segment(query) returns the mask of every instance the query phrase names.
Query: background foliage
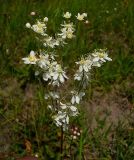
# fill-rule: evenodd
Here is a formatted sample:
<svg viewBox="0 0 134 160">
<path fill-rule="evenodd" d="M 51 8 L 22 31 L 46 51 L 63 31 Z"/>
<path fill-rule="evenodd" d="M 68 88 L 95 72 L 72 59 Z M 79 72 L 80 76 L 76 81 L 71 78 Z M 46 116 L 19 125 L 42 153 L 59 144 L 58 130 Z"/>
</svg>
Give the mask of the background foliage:
<svg viewBox="0 0 134 160">
<path fill-rule="evenodd" d="M 134 128 L 133 114 L 134 92 L 134 17 L 134 4 L 133 0 L 77 0 L 48 0 L 15 0 L 1 0 L 0 5 L 0 78 L 0 157 L 10 157 L 5 159 L 13 159 L 13 157 L 21 157 L 27 153 L 24 141 L 29 140 L 32 145 L 32 154 L 38 152 L 41 157 L 42 155 L 47 159 L 58 159 L 58 137 L 60 136 L 54 128 L 53 124 L 50 119 L 48 111 L 45 109 L 44 90 L 42 85 L 37 78 L 34 77 L 34 72 L 31 68 L 24 65 L 21 58 L 27 55 L 32 50 L 38 50 L 40 45 L 35 38 L 35 35 L 24 26 L 28 22 L 35 22 L 36 18 L 47 16 L 49 19 L 49 33 L 54 34 L 57 30 L 62 20 L 62 16 L 64 12 L 69 11 L 75 15 L 79 12 L 87 12 L 89 23 L 84 25 L 83 30 L 79 32 L 77 41 L 65 46 L 64 50 L 61 54 L 64 62 L 67 66 L 73 65 L 74 60 L 78 59 L 82 55 L 97 48 L 108 48 L 109 54 L 113 61 L 104 65 L 101 69 L 94 71 L 93 80 L 89 87 L 88 94 L 86 101 L 83 105 L 83 110 L 89 111 L 84 116 L 84 112 L 75 123 L 83 129 L 83 133 L 77 144 L 73 144 L 74 159 L 97 159 L 108 160 L 112 159 L 123 160 L 134 160 Z M 37 14 L 34 16 L 29 15 L 33 10 Z M 75 150 L 75 145 L 79 145 L 78 150 Z"/>
</svg>

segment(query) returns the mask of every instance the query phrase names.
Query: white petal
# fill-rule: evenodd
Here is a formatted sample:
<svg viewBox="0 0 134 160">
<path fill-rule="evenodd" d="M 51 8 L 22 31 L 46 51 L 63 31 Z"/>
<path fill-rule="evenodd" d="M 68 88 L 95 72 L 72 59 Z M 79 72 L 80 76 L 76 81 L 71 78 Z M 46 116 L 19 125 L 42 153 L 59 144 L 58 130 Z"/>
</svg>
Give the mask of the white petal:
<svg viewBox="0 0 134 160">
<path fill-rule="evenodd" d="M 84 92 L 80 92 L 79 96 L 80 96 L 81 99 L 85 94 Z"/>
<path fill-rule="evenodd" d="M 35 76 L 37 76 L 41 73 L 39 71 L 35 71 Z"/>
<path fill-rule="evenodd" d="M 71 100 L 71 103 L 74 104 L 75 102 L 75 97 L 73 96 Z"/>
<path fill-rule="evenodd" d="M 67 106 L 66 105 L 62 105 L 60 106 L 63 110 L 67 108 Z"/>
<path fill-rule="evenodd" d="M 69 124 L 69 117 L 67 115 L 66 119 L 66 123 Z"/>
<path fill-rule="evenodd" d="M 79 96 L 76 96 L 76 103 L 79 104 L 80 100 Z"/>
<path fill-rule="evenodd" d="M 78 109 L 74 106 L 70 106 L 70 109 L 74 112 L 78 111 L 76 110 Z"/>
<path fill-rule="evenodd" d="M 64 82 L 64 78 L 61 73 L 60 75 L 59 79 L 60 77 L 60 82 L 63 83 Z"/>
<path fill-rule="evenodd" d="M 88 73 L 88 68 L 85 64 L 83 67 L 86 73 L 87 71 Z"/>
<path fill-rule="evenodd" d="M 99 57 L 95 57 L 93 60 L 93 62 L 98 62 L 99 61 Z"/>
<path fill-rule="evenodd" d="M 43 74 L 43 80 L 48 81 L 48 80 L 50 77 L 47 73 L 45 74 Z"/>
<path fill-rule="evenodd" d="M 49 98 L 49 95 L 47 94 L 45 94 L 44 98 L 47 99 Z"/>
<path fill-rule="evenodd" d="M 108 57 L 104 58 L 109 61 L 112 61 L 112 59 Z"/>
<path fill-rule="evenodd" d="M 57 73 L 53 73 L 53 78 L 55 81 L 58 77 L 58 74 Z"/>
<path fill-rule="evenodd" d="M 50 105 L 48 105 L 48 108 L 52 110 L 52 106 Z"/>
<path fill-rule="evenodd" d="M 34 51 L 30 51 L 30 56 L 35 56 L 35 52 Z"/>
</svg>

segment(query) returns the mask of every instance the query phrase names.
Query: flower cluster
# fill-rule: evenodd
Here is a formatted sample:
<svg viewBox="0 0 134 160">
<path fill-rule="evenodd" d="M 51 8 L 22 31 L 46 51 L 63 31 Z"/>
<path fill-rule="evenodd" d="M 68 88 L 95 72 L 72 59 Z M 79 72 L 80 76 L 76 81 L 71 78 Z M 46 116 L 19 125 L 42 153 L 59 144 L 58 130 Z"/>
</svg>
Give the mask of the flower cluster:
<svg viewBox="0 0 134 160">
<path fill-rule="evenodd" d="M 62 16 L 67 19 L 71 18 L 71 13 L 67 12 Z"/>
<path fill-rule="evenodd" d="M 63 126 L 63 130 L 66 130 L 68 128 L 69 122 L 69 117 L 72 116 L 74 117 L 78 115 L 78 109 L 74 106 L 70 104 L 64 104 L 60 102 L 59 108 L 60 110 L 59 109 L 58 114 L 53 117 L 55 121 L 57 126 L 60 127 L 58 126 Z"/>
<path fill-rule="evenodd" d="M 82 57 L 80 61 L 76 62 L 77 65 L 79 65 L 79 69 L 76 72 L 74 76 L 74 79 L 78 81 L 83 81 L 83 86 L 86 86 L 90 80 L 91 71 L 93 68 L 94 67 L 101 67 L 102 64 L 107 61 L 112 61 L 112 59 L 108 57 L 108 55 L 106 51 L 106 49 L 97 49 L 99 50 L 95 50 L 93 53 L 89 53 L 89 55 L 88 56 L 84 58 Z"/>
<path fill-rule="evenodd" d="M 61 39 L 67 39 L 65 38 L 70 39 L 71 39 L 76 36 L 74 36 L 75 28 L 73 22 L 67 21 L 68 22 L 64 21 L 64 24 L 61 24 L 62 28 L 61 29 L 61 33 L 57 34 L 63 38 Z M 70 19 L 71 17 L 71 13 L 67 12 L 62 16 L 66 19 Z"/>
<path fill-rule="evenodd" d="M 75 29 L 73 23 L 68 23 L 64 22 L 64 24 L 61 24 L 62 28 L 61 29 L 61 33 L 57 34 L 63 38 L 61 39 L 67 39 L 65 38 L 71 39 L 76 36 L 74 36 Z"/>
<path fill-rule="evenodd" d="M 46 17 L 42 20 L 44 21 L 38 20 L 35 24 L 31 25 L 30 23 L 26 23 L 26 27 L 31 29 L 35 32 L 41 35 L 42 37 L 43 35 L 42 41 L 44 46 L 47 47 L 54 48 L 55 46 L 59 46 L 61 40 L 62 39 L 58 38 L 57 39 L 53 37 L 48 35 L 47 32 L 47 26 L 48 18 Z"/>
<path fill-rule="evenodd" d="M 37 54 L 33 51 L 31 51 L 29 56 L 21 59 L 24 60 L 25 65 L 26 64 L 35 64 L 39 67 L 43 74 L 43 80 L 45 81 L 49 81 L 49 84 L 52 84 L 54 86 L 58 86 L 62 83 L 64 83 L 65 79 L 68 79 L 68 77 L 67 77 L 65 72 L 62 68 L 60 64 L 58 64 L 54 57 L 54 56 L 41 52 L 40 55 L 35 55 Z"/>
<path fill-rule="evenodd" d="M 87 57 L 82 57 L 80 61 L 76 62 L 75 62 L 78 67 L 74 75 L 74 79 L 71 80 L 75 82 L 78 81 L 79 86 L 78 86 L 72 90 L 74 91 L 67 91 L 71 94 L 68 96 L 64 95 L 64 88 L 60 89 L 61 84 L 62 86 L 69 79 L 64 69 L 63 64 L 62 66 L 60 62 L 56 50 L 56 46 L 58 46 L 66 44 L 66 39 L 71 39 L 75 37 L 76 27 L 75 23 L 71 22 L 70 20 L 72 16 L 72 14 L 68 12 L 67 12 L 63 14 L 64 20 L 64 21 L 60 26 L 60 30 L 59 28 L 60 33 L 55 33 L 55 36 L 52 36 L 48 35 L 47 30 L 47 26 L 48 18 L 46 17 L 42 20 L 37 20 L 36 24 L 32 25 L 29 23 L 26 24 L 26 27 L 32 29 L 32 30 L 40 35 L 40 39 L 42 43 L 45 48 L 44 50 L 39 52 L 31 51 L 28 57 L 22 58 L 25 64 L 34 65 L 35 65 L 37 69 L 35 73 L 36 76 L 41 75 L 42 79 L 46 82 L 48 83 L 47 88 L 47 90 L 44 99 L 47 100 L 49 110 L 50 109 L 51 109 L 54 121 L 56 125 L 56 126 L 61 127 L 61 125 L 65 131 L 68 127 L 70 120 L 71 117 L 73 117 L 77 116 L 79 112 L 77 107 L 85 94 L 84 90 L 85 88 L 88 84 L 90 79 L 91 71 L 93 67 L 100 67 L 103 63 L 107 61 L 111 61 L 112 59 L 108 57 L 108 55 L 105 49 L 102 49 L 96 50 L 92 53 L 89 53 Z M 87 16 L 87 13 L 81 13 L 83 14 L 78 13 L 76 17 L 78 21 L 84 21 Z M 79 133 L 78 130 L 74 130 L 74 136 L 78 135 L 79 137 Z M 48 49 L 47 47 L 51 48 L 51 50 Z M 50 52 L 52 50 L 54 51 Z M 66 96 L 67 98 L 64 97 Z"/>
<path fill-rule="evenodd" d="M 42 35 L 43 36 L 47 36 L 46 32 L 45 34 L 47 28 L 46 25 L 46 24 L 48 20 L 48 19 L 46 16 L 43 21 L 38 20 L 36 24 L 32 25 L 30 23 L 26 23 L 26 27 L 29 28 L 30 28 L 35 32 Z"/>
</svg>

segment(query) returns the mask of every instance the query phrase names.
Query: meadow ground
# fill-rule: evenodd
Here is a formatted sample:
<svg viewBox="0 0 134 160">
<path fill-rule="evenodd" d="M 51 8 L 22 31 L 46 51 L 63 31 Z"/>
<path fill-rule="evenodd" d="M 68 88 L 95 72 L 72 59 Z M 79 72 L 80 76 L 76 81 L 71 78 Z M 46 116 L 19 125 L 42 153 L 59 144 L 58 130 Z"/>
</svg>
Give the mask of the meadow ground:
<svg viewBox="0 0 134 160">
<path fill-rule="evenodd" d="M 28 22 L 35 22 L 36 18 L 47 16 L 49 19 L 49 31 L 53 34 L 58 28 L 62 20 L 62 16 L 64 12 L 69 11 L 75 15 L 79 12 L 87 12 L 89 23 L 84 25 L 85 31 L 80 31 L 78 35 L 78 40 L 70 45 L 66 45 L 64 51 L 61 55 L 66 66 L 73 66 L 73 62 L 84 54 L 97 48 L 107 48 L 109 52 L 109 56 L 113 59 L 113 61 L 94 71 L 93 77 L 88 89 L 85 101 L 82 105 L 82 114 L 77 120 L 77 124 L 83 131 L 80 140 L 73 144 L 72 151 L 74 153 L 72 157 L 66 157 L 66 159 L 99 160 L 134 160 L 134 85 L 134 0 L 75 0 L 37 0 L 1 0 L 0 3 L 0 159 L 4 160 L 13 160 L 28 154 L 26 147 L 26 142 L 31 144 L 31 154 L 38 153 L 40 157 L 47 159 L 58 159 L 59 155 L 58 141 L 59 135 L 55 128 L 47 125 L 52 123 L 47 116 L 48 112 L 45 108 L 44 93 L 43 85 L 38 83 L 38 81 L 34 75 L 32 69 L 23 64 L 22 57 L 27 56 L 30 51 L 39 49 L 40 45 L 35 38 L 35 35 L 24 26 Z M 29 15 L 33 10 L 37 14 L 34 16 Z"/>
</svg>

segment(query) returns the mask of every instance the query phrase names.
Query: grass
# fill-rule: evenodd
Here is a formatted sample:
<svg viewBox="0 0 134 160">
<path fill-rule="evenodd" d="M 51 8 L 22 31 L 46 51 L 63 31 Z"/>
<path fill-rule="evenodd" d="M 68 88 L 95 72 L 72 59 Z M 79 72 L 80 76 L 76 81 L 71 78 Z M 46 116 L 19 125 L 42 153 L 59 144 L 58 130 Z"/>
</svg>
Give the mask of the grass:
<svg viewBox="0 0 134 160">
<path fill-rule="evenodd" d="M 87 12 L 88 14 L 89 24 L 84 26 L 86 31 L 79 32 L 77 42 L 76 40 L 70 45 L 66 45 L 63 51 L 61 52 L 64 63 L 68 66 L 73 66 L 74 60 L 78 59 L 82 55 L 97 48 L 108 48 L 110 56 L 114 60 L 110 63 L 106 63 L 102 68 L 94 71 L 93 81 L 90 86 L 92 90 L 89 89 L 87 99 L 87 104 L 89 101 L 88 96 L 93 98 L 94 90 L 98 90 L 104 94 L 104 96 L 111 92 L 115 86 L 119 86 L 115 90 L 133 106 L 134 100 L 133 84 L 134 80 L 134 29 L 133 31 L 134 25 L 134 4 L 133 0 L 115 0 L 114 2 L 110 0 L 71 0 L 51 0 L 47 1 L 39 0 L 20 0 L 12 1 L 4 0 L 4 2 L 0 1 L 0 34 L 0 58 L 1 62 L 0 73 L 0 115 L 1 123 L 0 136 L 3 137 L 4 133 L 9 138 L 8 134 L 12 137 L 7 139 L 7 143 L 11 144 L 7 149 L 3 148 L 4 144 L 0 141 L 0 158 L 6 157 L 7 153 L 9 157 L 4 159 L 12 160 L 14 156 L 20 157 L 27 154 L 25 147 L 25 140 L 29 140 L 32 145 L 31 153 L 35 153 L 38 152 L 40 156 L 46 159 L 59 159 L 59 141 L 60 135 L 49 116 L 51 114 L 45 109 L 44 92 L 42 84 L 37 85 L 39 81 L 33 75 L 33 70 L 23 64 L 21 58 L 28 54 L 30 50 L 38 50 L 40 45 L 35 38 L 35 35 L 24 26 L 28 22 L 35 22 L 36 18 L 45 16 L 49 17 L 49 31 L 52 35 L 58 28 L 62 19 L 61 16 L 65 11 L 69 11 L 75 15 L 79 12 Z M 89 126 L 93 124 L 90 124 L 85 117 L 89 117 L 83 113 L 75 122 L 83 131 L 79 141 L 73 142 L 72 149 L 72 159 L 111 160 L 115 159 L 118 160 L 134 160 L 134 131 L 133 110 L 129 113 L 128 108 L 125 112 L 129 116 L 120 121 L 115 124 L 109 123 L 107 124 L 108 115 L 107 114 L 102 118 L 96 112 L 94 118 L 97 125 L 93 128 Z M 69 139 L 66 139 L 64 147 L 68 149 Z M 31 11 L 36 11 L 36 16 L 30 16 Z"/>
</svg>

